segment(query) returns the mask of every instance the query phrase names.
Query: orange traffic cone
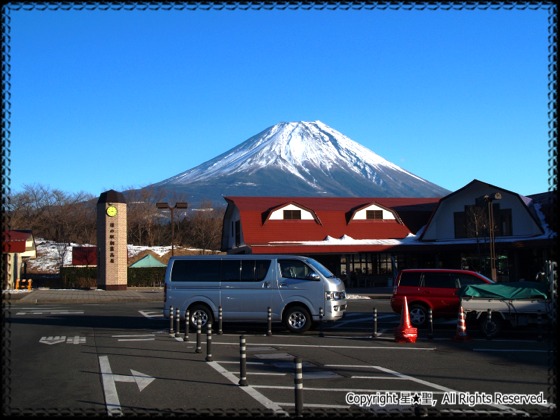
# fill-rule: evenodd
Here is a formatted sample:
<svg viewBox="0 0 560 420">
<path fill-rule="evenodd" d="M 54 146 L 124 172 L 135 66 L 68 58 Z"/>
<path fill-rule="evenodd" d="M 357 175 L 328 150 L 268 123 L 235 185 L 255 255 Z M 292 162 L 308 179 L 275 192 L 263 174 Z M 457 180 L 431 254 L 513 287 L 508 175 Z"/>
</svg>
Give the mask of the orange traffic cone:
<svg viewBox="0 0 560 420">
<path fill-rule="evenodd" d="M 464 311 L 461 305 L 458 315 L 457 325 L 456 332 L 454 339 L 456 341 L 464 341 L 468 339 L 468 337 L 466 331 L 466 321 Z"/>
<path fill-rule="evenodd" d="M 405 295 L 401 314 L 401 322 L 399 326 L 395 330 L 395 342 L 407 342 L 412 343 L 416 342 L 417 336 L 417 328 L 412 327 L 409 314 L 407 300 Z"/>
</svg>

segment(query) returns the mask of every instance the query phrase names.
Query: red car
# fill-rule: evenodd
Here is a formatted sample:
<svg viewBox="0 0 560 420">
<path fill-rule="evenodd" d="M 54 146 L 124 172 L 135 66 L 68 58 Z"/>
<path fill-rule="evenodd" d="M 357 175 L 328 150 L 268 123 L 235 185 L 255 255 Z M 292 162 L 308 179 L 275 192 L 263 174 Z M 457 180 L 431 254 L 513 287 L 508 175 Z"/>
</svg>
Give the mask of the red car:
<svg viewBox="0 0 560 420">
<path fill-rule="evenodd" d="M 473 284 L 487 284 L 495 282 L 479 273 L 467 270 L 451 269 L 404 269 L 399 272 L 393 290 L 393 294 L 391 298 L 391 306 L 394 312 L 401 313 L 404 297 L 406 295 L 411 325 L 417 327 L 424 326 L 428 323 L 429 310 L 431 307 L 433 317 L 453 317 L 458 315 L 460 300 L 457 294 L 458 289 L 463 286 Z"/>
</svg>

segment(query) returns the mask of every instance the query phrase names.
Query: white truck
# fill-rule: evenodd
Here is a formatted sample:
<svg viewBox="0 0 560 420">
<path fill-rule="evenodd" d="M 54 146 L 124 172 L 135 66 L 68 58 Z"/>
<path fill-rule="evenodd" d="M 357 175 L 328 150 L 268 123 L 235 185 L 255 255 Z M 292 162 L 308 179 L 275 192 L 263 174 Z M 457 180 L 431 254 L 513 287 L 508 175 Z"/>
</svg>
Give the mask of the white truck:
<svg viewBox="0 0 560 420">
<path fill-rule="evenodd" d="M 484 285 L 471 285 L 462 287 L 458 293 L 461 299 L 461 305 L 468 323 L 476 322 L 484 336 L 492 338 L 498 335 L 503 326 L 507 324 L 512 327 L 535 326 L 540 337 L 545 330 L 550 328 L 556 319 L 556 280 L 557 276 L 556 263 L 551 262 L 547 264 L 546 276 L 548 281 L 546 283 L 540 282 L 524 281 L 508 283 L 499 283 Z"/>
</svg>

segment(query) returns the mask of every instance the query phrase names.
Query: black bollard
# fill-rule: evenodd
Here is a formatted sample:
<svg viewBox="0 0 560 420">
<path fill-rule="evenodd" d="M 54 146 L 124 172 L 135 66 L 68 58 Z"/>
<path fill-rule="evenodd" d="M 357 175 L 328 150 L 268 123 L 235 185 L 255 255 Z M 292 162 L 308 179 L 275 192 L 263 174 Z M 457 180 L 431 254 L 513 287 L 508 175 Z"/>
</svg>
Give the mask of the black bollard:
<svg viewBox="0 0 560 420">
<path fill-rule="evenodd" d="M 432 308 L 429 308 L 428 312 L 429 322 L 429 328 L 428 337 L 429 339 L 433 339 L 434 335 L 433 326 L 433 313 Z"/>
<path fill-rule="evenodd" d="M 169 334 L 172 336 L 174 335 L 174 309 L 172 305 L 171 304 L 169 312 L 170 324 Z"/>
<path fill-rule="evenodd" d="M 298 418 L 302 416 L 303 408 L 303 380 L 302 361 L 300 357 L 294 358 L 295 368 L 294 387 L 295 385 L 295 414 Z"/>
<path fill-rule="evenodd" d="M 181 309 L 177 308 L 176 313 L 176 326 L 175 337 L 180 337 L 180 310 Z"/>
<path fill-rule="evenodd" d="M 196 343 L 196 347 L 195 352 L 197 353 L 201 353 L 201 336 L 202 322 L 200 318 L 198 318 L 197 321 Z"/>
<path fill-rule="evenodd" d="M 268 307 L 267 314 L 268 328 L 267 332 L 267 336 L 271 336 L 272 334 L 272 312 L 271 307 Z"/>
<path fill-rule="evenodd" d="M 324 337 L 323 326 L 323 322 L 324 312 L 323 308 L 319 308 L 319 337 Z"/>
<path fill-rule="evenodd" d="M 221 335 L 223 334 L 222 323 L 223 325 L 223 310 L 221 306 L 219 306 L 218 311 L 218 334 Z"/>
<path fill-rule="evenodd" d="M 490 336 L 493 334 L 488 334 L 489 329 L 492 322 L 492 310 L 489 308 L 487 311 L 487 315 L 486 324 L 487 322 L 486 329 L 486 333 L 487 331 L 486 337 L 489 341 L 492 337 Z"/>
<path fill-rule="evenodd" d="M 374 339 L 378 337 L 377 328 L 378 330 L 378 315 L 377 308 L 373 308 L 373 331 L 372 338 Z"/>
<path fill-rule="evenodd" d="M 537 329 L 538 335 L 537 337 L 538 341 L 542 341 L 543 339 L 543 320 L 541 311 L 539 309 L 537 319 Z"/>
<path fill-rule="evenodd" d="M 212 342 L 212 327 L 211 323 L 208 323 L 207 336 L 207 352 L 206 361 L 208 362 L 213 361 L 211 346 Z"/>
<path fill-rule="evenodd" d="M 188 337 L 189 332 L 190 316 L 190 311 L 187 309 L 185 313 L 185 332 L 184 336 L 183 341 L 189 341 L 189 335 Z"/>
<path fill-rule="evenodd" d="M 246 340 L 244 335 L 240 335 L 240 376 L 239 385 L 242 386 L 246 386 L 248 385 L 246 375 Z"/>
</svg>

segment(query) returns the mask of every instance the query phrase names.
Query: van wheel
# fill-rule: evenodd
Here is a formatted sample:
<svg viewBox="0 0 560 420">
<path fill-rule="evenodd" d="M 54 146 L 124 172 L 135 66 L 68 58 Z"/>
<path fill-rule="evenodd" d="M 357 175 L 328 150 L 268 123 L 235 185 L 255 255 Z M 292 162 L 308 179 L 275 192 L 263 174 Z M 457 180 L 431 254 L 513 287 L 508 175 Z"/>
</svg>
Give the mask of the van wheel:
<svg viewBox="0 0 560 420">
<path fill-rule="evenodd" d="M 411 324 L 415 327 L 422 327 L 426 325 L 428 320 L 428 309 L 424 305 L 418 304 L 412 304 L 409 308 L 409 312 L 410 320 Z"/>
<path fill-rule="evenodd" d="M 498 335 L 498 334 L 502 329 L 503 324 L 503 320 L 500 315 L 496 314 L 492 314 L 491 319 L 488 318 L 488 314 L 485 314 L 479 318 L 479 323 L 480 329 L 483 335 L 487 338 L 492 338 Z"/>
<path fill-rule="evenodd" d="M 290 331 L 296 333 L 303 333 L 308 330 L 311 326 L 312 322 L 311 316 L 306 308 L 299 306 L 289 307 L 285 312 L 283 321 L 286 328 Z"/>
<path fill-rule="evenodd" d="M 211 310 L 207 306 L 200 304 L 195 304 L 189 308 L 190 314 L 190 325 L 196 329 L 198 320 L 199 318 L 201 321 L 201 326 L 204 330 L 205 327 L 206 329 L 208 324 L 213 324 L 213 315 Z"/>
</svg>

